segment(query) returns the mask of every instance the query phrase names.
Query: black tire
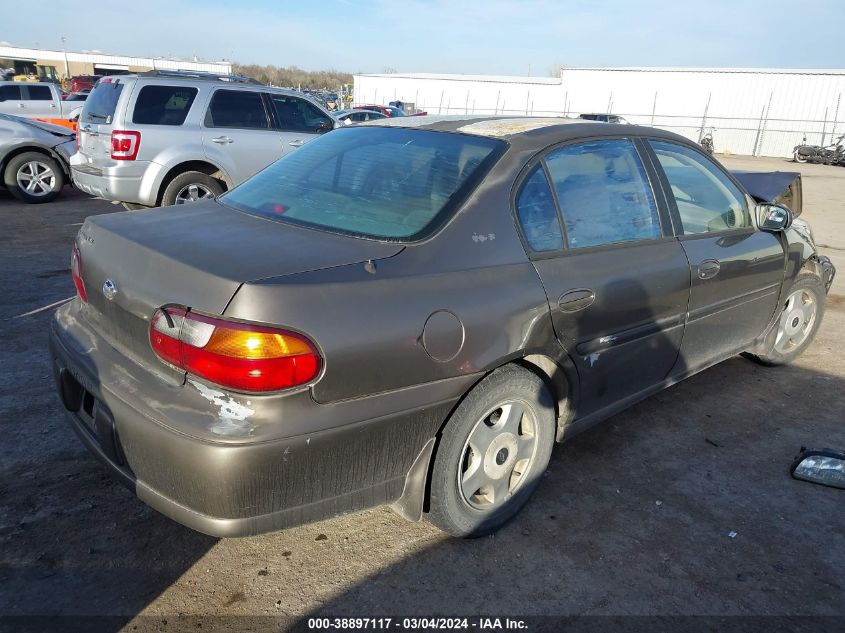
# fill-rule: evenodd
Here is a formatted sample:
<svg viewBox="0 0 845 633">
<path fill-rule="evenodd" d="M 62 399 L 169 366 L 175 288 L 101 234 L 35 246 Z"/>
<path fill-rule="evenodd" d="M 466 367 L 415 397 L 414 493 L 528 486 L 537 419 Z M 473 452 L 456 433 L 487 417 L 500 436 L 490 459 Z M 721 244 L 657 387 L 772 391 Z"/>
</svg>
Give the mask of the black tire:
<svg viewBox="0 0 845 633">
<path fill-rule="evenodd" d="M 431 476 L 429 520 L 443 531 L 455 537 L 479 537 L 493 532 L 517 514 L 533 493 L 548 465 L 555 439 L 555 408 L 552 395 L 539 377 L 526 369 L 513 365 L 506 365 L 490 374 L 471 390 L 451 416 L 444 429 L 437 447 Z M 492 442 L 476 467 L 486 475 L 488 466 L 493 469 L 504 468 L 507 473 L 497 481 L 507 480 L 510 490 L 503 494 L 501 505 L 493 503 L 486 509 L 470 502 L 462 489 L 461 479 L 476 459 L 470 445 L 470 436 L 482 423 L 497 441 L 507 435 L 519 442 L 533 438 L 533 454 L 517 473 L 518 461 L 511 466 L 511 459 L 519 460 L 516 448 L 512 455 Z M 509 401 L 521 405 L 530 416 L 519 422 L 520 433 L 515 436 L 496 429 L 498 422 L 492 427 L 489 422 L 494 416 L 487 413 L 499 411 L 501 415 Z M 534 435 L 525 435 L 526 423 Z M 484 495 L 472 495 L 483 504 Z M 503 450 L 505 455 L 500 461 Z"/>
<path fill-rule="evenodd" d="M 807 158 L 802 156 L 799 152 L 798 150 L 794 150 L 793 157 L 793 161 L 799 163 L 804 164 L 802 163 L 807 163 Z"/>
<path fill-rule="evenodd" d="M 199 190 L 203 189 L 208 192 L 211 196 L 216 196 L 223 193 L 223 188 L 219 181 L 204 173 L 195 171 L 189 171 L 180 174 L 173 178 L 168 184 L 163 192 L 161 206 L 168 206 L 174 205 L 182 199 L 180 194 L 187 188 L 194 184 Z"/>
<path fill-rule="evenodd" d="M 812 342 L 820 326 L 824 314 L 826 294 L 822 280 L 812 273 L 803 273 L 797 277 L 786 294 L 786 300 L 781 308 L 781 313 L 776 324 L 768 334 L 762 346 L 763 352 L 756 351 L 747 355 L 765 366 L 776 366 L 790 363 L 800 355 Z M 778 342 L 783 341 L 783 336 L 787 336 L 786 344 L 790 343 L 788 328 L 802 325 L 795 319 L 801 319 L 797 307 L 788 312 L 790 298 L 799 291 L 807 297 L 812 297 L 815 303 L 815 309 L 812 323 L 806 328 L 806 332 L 797 344 L 790 346 Z"/>
<path fill-rule="evenodd" d="M 23 153 L 16 156 L 7 163 L 3 176 L 5 186 L 13 195 L 24 203 L 37 204 L 51 202 L 59 196 L 65 184 L 65 176 L 61 165 L 53 158 L 41 152 L 32 151 Z M 34 168 L 36 183 L 34 192 L 30 192 L 20 186 L 19 181 L 19 175 L 23 178 L 28 177 L 32 182 Z M 42 168 L 49 171 L 41 171 Z"/>
</svg>

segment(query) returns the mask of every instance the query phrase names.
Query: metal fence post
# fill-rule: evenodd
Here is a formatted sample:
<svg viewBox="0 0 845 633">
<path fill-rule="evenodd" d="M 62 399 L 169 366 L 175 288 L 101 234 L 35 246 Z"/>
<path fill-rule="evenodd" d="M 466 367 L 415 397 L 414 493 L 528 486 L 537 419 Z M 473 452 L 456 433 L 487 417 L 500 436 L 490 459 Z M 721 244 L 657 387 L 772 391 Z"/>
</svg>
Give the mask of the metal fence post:
<svg viewBox="0 0 845 633">
<path fill-rule="evenodd" d="M 831 137 L 832 141 L 835 139 L 836 127 L 841 99 L 841 93 L 838 94 L 834 117 L 833 118 L 832 128 L 831 133 Z"/>
<path fill-rule="evenodd" d="M 653 107 L 651 115 L 651 124 L 653 127 L 655 118 L 656 106 L 658 93 L 659 92 L 655 91 L 653 103 Z"/>
<path fill-rule="evenodd" d="M 757 152 L 761 134 L 763 120 L 765 113 L 766 106 L 764 105 L 761 110 L 760 118 L 758 122 L 758 126 L 753 148 L 752 152 L 752 156 L 756 157 L 758 156 Z"/>
<path fill-rule="evenodd" d="M 823 126 L 822 130 L 820 146 L 824 147 L 825 138 L 826 134 L 826 125 L 828 116 L 829 108 L 825 107 L 825 113 L 823 122 Z"/>
<path fill-rule="evenodd" d="M 763 123 L 761 130 L 760 137 L 758 152 L 758 155 L 762 155 L 762 151 L 764 140 L 765 134 L 767 127 L 768 121 L 771 115 L 771 106 L 773 98 L 773 92 L 771 92 L 769 100 L 765 112 Z"/>
<path fill-rule="evenodd" d="M 706 126 L 707 118 L 708 113 L 710 104 L 712 97 L 712 92 L 708 94 L 708 98 L 705 107 L 702 119 L 702 121 L 699 133 L 699 141 L 704 134 L 704 130 Z"/>
</svg>

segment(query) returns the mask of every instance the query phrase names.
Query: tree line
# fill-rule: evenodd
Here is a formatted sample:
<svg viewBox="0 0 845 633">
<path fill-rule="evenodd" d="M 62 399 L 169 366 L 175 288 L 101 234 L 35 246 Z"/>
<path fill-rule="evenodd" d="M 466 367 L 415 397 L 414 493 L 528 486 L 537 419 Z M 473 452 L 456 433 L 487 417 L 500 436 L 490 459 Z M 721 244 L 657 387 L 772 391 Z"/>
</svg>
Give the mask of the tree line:
<svg viewBox="0 0 845 633">
<path fill-rule="evenodd" d="M 264 84 L 301 89 L 323 89 L 338 90 L 342 84 L 351 84 L 353 80 L 352 74 L 334 70 L 316 71 L 307 71 L 294 66 L 280 67 L 272 65 L 240 64 L 233 63 L 233 70 L 235 74 L 247 76 L 255 79 Z"/>
</svg>

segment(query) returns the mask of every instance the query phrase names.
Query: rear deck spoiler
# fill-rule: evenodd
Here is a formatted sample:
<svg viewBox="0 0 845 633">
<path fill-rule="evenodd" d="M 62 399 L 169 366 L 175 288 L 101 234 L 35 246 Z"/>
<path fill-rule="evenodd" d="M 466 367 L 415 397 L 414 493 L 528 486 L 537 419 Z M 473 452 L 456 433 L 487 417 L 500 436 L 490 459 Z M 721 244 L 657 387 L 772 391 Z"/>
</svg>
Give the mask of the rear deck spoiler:
<svg viewBox="0 0 845 633">
<path fill-rule="evenodd" d="M 757 202 L 765 202 L 785 205 L 791 209 L 796 217 L 801 215 L 802 209 L 802 183 L 801 174 L 797 172 L 767 172 L 735 171 L 730 171 Z"/>
</svg>

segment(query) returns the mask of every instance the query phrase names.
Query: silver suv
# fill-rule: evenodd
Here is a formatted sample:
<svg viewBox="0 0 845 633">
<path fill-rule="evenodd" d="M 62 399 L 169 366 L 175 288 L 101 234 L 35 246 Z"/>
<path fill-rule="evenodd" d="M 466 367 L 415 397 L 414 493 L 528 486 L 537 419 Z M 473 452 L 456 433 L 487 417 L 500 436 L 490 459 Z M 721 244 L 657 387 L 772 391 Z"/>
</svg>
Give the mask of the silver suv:
<svg viewBox="0 0 845 633">
<path fill-rule="evenodd" d="M 71 161 L 73 182 L 78 188 L 94 196 L 121 202 L 129 209 L 177 204 L 215 196 L 238 184 L 289 152 L 338 125 L 326 110 L 298 92 L 264 86 L 244 77 L 155 71 L 150 73 L 102 78 L 94 87 L 80 115 L 77 137 L 78 152 Z"/>
</svg>

